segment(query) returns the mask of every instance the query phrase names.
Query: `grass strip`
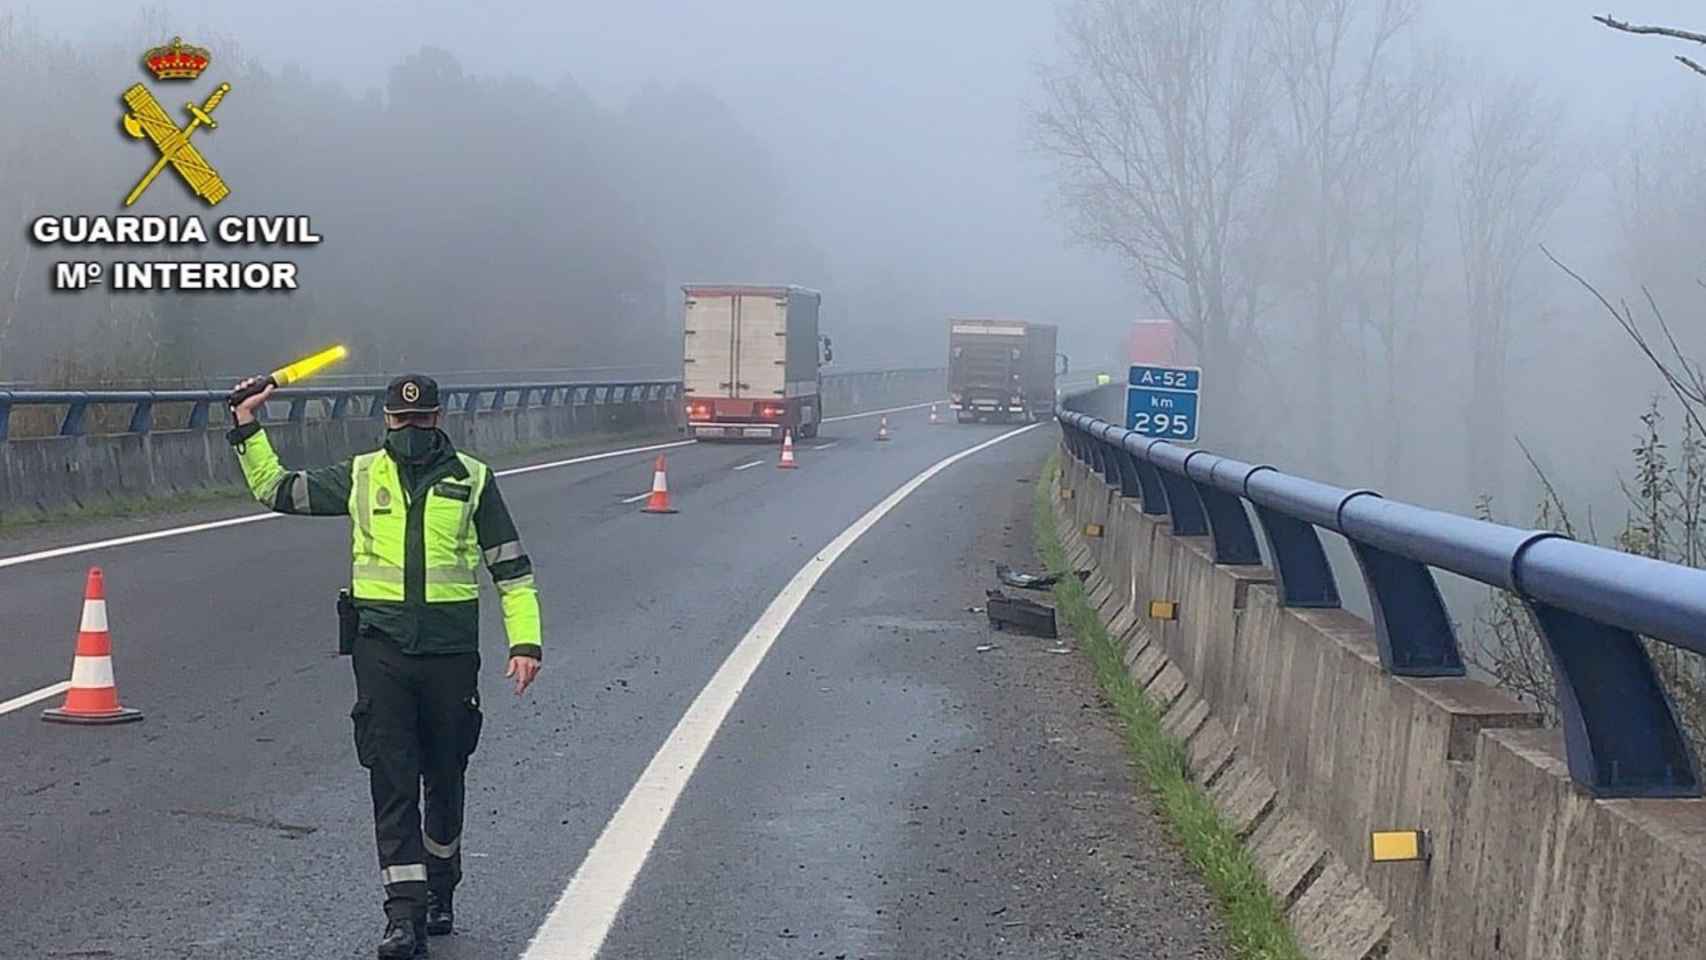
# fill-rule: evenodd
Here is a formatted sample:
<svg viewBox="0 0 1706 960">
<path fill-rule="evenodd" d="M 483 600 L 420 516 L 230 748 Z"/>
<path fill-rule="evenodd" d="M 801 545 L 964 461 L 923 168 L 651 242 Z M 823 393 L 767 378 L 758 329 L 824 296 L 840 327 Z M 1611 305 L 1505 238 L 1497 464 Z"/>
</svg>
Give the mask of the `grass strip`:
<svg viewBox="0 0 1706 960">
<path fill-rule="evenodd" d="M 1116 639 L 1110 636 L 1089 602 L 1085 586 L 1069 572 L 1052 497 L 1060 466 L 1058 453 L 1050 458 L 1036 491 L 1034 530 L 1039 552 L 1049 572 L 1064 575 L 1053 591 L 1058 612 L 1093 662 L 1098 683 L 1123 723 L 1126 745 L 1139 778 L 1150 791 L 1170 829 L 1218 901 L 1230 955 L 1237 960 L 1304 960 L 1281 910 L 1246 848 L 1223 820 L 1207 795 L 1189 775 L 1185 746 L 1164 732 L 1159 710 L 1127 675 Z"/>
</svg>

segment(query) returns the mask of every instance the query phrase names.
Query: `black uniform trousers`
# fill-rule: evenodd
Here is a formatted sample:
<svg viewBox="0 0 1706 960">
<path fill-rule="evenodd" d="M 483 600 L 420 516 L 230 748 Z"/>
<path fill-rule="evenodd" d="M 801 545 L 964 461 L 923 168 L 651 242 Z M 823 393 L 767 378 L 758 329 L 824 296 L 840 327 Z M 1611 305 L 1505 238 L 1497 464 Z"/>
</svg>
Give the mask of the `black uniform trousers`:
<svg viewBox="0 0 1706 960">
<path fill-rule="evenodd" d="M 351 714 L 358 760 L 369 771 L 379 860 L 386 895 L 385 912 L 388 918 L 414 920 L 424 915 L 427 890 L 447 895 L 461 879 L 461 843 L 464 813 L 464 776 L 468 760 L 478 743 L 482 722 L 477 688 L 479 653 L 407 656 L 386 636 L 366 627 L 357 637 L 352 655 L 358 697 Z M 420 807 L 424 785 L 424 831 Z"/>
</svg>

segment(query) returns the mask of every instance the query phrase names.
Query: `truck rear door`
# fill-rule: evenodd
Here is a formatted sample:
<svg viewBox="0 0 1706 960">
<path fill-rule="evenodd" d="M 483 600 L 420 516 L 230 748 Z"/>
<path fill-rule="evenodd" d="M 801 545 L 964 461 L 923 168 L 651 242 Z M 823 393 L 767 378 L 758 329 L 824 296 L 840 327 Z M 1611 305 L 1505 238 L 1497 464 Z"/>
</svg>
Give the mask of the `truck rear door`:
<svg viewBox="0 0 1706 960">
<path fill-rule="evenodd" d="M 684 389 L 687 395 L 706 398 L 734 396 L 736 344 L 735 307 L 736 299 L 731 295 L 695 295 L 687 301 L 684 344 Z"/>
<path fill-rule="evenodd" d="M 734 396 L 762 399 L 775 399 L 785 396 L 787 341 L 787 301 L 785 296 L 762 294 L 741 294 L 734 298 L 736 341 L 735 369 L 737 373 Z"/>
</svg>

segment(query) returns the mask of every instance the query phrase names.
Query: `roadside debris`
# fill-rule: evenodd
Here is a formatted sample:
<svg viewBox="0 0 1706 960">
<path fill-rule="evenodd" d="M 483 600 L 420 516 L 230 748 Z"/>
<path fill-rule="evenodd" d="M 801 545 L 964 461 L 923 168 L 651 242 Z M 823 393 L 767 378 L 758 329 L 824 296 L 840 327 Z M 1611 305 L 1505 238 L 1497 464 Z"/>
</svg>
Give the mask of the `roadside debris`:
<svg viewBox="0 0 1706 960">
<path fill-rule="evenodd" d="M 1024 589 L 1030 589 L 1041 590 L 1050 588 L 1056 584 L 1060 578 L 1056 575 L 1041 576 L 1015 571 L 1003 563 L 996 561 L 995 568 L 997 578 L 1006 585 Z"/>
<path fill-rule="evenodd" d="M 984 644 L 976 647 L 975 650 L 979 653 L 984 653 L 999 649 L 999 646 L 994 644 Z"/>
<path fill-rule="evenodd" d="M 1060 581 L 1061 577 L 1054 574 L 1041 576 L 1013 570 L 1001 562 L 995 562 L 995 568 L 998 579 L 1006 585 L 1024 589 L 1043 590 L 1050 589 Z M 1090 571 L 1075 571 L 1081 582 L 1087 580 Z"/>
<path fill-rule="evenodd" d="M 995 630 L 1003 630 L 1010 625 L 1019 631 L 1046 638 L 1057 638 L 1054 609 L 1022 598 L 1009 597 L 999 590 L 985 590 L 988 601 L 987 617 Z"/>
</svg>

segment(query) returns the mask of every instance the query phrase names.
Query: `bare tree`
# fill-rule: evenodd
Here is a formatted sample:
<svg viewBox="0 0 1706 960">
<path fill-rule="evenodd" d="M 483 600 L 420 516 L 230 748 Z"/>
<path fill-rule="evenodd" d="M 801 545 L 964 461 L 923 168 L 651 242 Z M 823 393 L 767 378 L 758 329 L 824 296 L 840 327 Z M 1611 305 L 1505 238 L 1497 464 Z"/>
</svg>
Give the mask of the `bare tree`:
<svg viewBox="0 0 1706 960">
<path fill-rule="evenodd" d="M 1311 350 L 1317 363 L 1331 365 L 1339 347 L 1351 299 L 1351 260 L 1360 238 L 1359 217 L 1371 208 L 1369 192 L 1378 167 L 1373 161 L 1403 119 L 1392 113 L 1385 77 L 1397 57 L 1396 40 L 1415 18 L 1415 0 L 1277 0 L 1264 6 L 1265 46 L 1285 95 L 1289 119 L 1285 190 L 1295 198 L 1289 221 L 1301 235 L 1294 238 L 1300 274 L 1306 279 Z M 1334 393 L 1336 377 L 1315 377 L 1311 414 L 1317 467 L 1330 470 L 1334 466 L 1335 412 L 1341 401 Z"/>
<path fill-rule="evenodd" d="M 1428 240 L 1429 215 L 1434 203 L 1435 145 L 1447 92 L 1444 59 L 1436 55 L 1414 59 L 1407 75 L 1386 75 L 1375 86 L 1382 116 L 1389 118 L 1372 154 L 1374 171 L 1365 208 L 1366 239 L 1350 266 L 1359 305 L 1357 315 L 1362 329 L 1374 332 L 1379 345 L 1383 387 L 1368 408 L 1379 411 L 1384 443 L 1369 443 L 1370 453 L 1380 458 L 1377 468 L 1385 483 L 1397 484 L 1403 475 L 1405 406 L 1401 404 L 1404 348 L 1423 314 L 1431 271 Z"/>
<path fill-rule="evenodd" d="M 1511 82 L 1495 84 L 1469 104 L 1462 148 L 1456 163 L 1456 214 L 1471 343 L 1472 370 L 1468 430 L 1471 495 L 1503 494 L 1504 466 L 1509 444 L 1506 390 L 1507 356 L 1520 275 L 1537 247 L 1541 233 L 1563 199 L 1565 184 L 1559 157 L 1559 109 L 1531 83 Z"/>
<path fill-rule="evenodd" d="M 1661 36 L 1689 41 L 1706 46 L 1706 34 L 1668 27 L 1637 25 L 1615 19 L 1609 16 L 1595 16 L 1593 19 L 1614 30 L 1633 34 Z M 1675 60 L 1697 73 L 1706 76 L 1706 67 L 1686 56 L 1676 55 Z"/>
<path fill-rule="evenodd" d="M 1243 0 L 1075 0 L 1061 12 L 1062 62 L 1043 74 L 1044 104 L 1033 117 L 1038 144 L 1056 160 L 1060 191 L 1075 235 L 1084 242 L 1116 252 L 1132 267 L 1142 288 L 1195 345 L 1203 363 L 1216 368 L 1210 390 L 1235 391 L 1256 312 L 1251 309 L 1256 264 L 1251 249 L 1261 197 L 1255 188 L 1264 169 L 1262 130 L 1265 76 L 1255 49 L 1250 5 Z"/>
</svg>

